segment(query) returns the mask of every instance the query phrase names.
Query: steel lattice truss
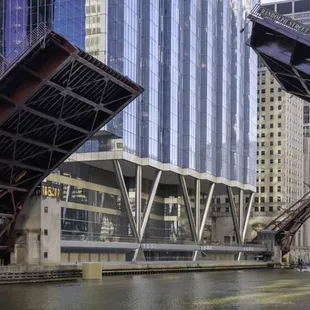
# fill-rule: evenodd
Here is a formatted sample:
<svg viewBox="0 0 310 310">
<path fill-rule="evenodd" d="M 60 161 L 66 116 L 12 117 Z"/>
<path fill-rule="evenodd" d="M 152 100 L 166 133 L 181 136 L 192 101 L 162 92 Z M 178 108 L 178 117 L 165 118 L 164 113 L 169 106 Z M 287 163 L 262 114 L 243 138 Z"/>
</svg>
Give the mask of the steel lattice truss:
<svg viewBox="0 0 310 310">
<path fill-rule="evenodd" d="M 310 102 L 310 28 L 289 18 L 278 13 L 273 12 L 257 4 L 249 15 L 249 19 L 253 22 L 252 33 L 250 38 L 248 44 L 262 59 L 272 74 L 284 90 L 302 99 Z"/>
<path fill-rule="evenodd" d="M 275 231 L 275 241 L 277 245 L 281 246 L 282 254 L 284 255 L 289 252 L 294 237 L 297 232 L 310 216 L 310 191 L 308 193 L 286 210 L 275 219 L 266 226 L 265 230 Z"/>
<path fill-rule="evenodd" d="M 19 48 L 16 53 L 7 60 L 1 59 L 0 64 L 0 248 L 7 245 L 9 233 L 12 228 L 16 217 L 24 202 L 34 191 L 44 178 L 56 168 L 95 133 L 141 93 L 143 89 L 139 86 L 81 50 L 71 44 L 64 38 L 44 27 L 40 26 Z"/>
</svg>

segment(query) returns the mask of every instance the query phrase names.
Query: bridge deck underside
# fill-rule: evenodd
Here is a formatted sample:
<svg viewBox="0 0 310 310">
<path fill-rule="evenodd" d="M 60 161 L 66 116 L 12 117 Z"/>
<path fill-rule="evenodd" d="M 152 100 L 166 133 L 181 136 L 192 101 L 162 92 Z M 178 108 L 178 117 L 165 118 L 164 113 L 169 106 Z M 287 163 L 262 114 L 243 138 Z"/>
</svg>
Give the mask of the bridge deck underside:
<svg viewBox="0 0 310 310">
<path fill-rule="evenodd" d="M 1 67 L 5 69 L 0 76 L 0 248 L 8 244 L 8 236 L 16 217 L 24 202 L 33 192 L 43 179 L 47 176 L 103 126 L 141 93 L 143 89 L 139 86 L 73 45 L 62 37 L 49 30 L 21 55 L 18 60 Z"/>
<path fill-rule="evenodd" d="M 307 26 L 298 25 L 295 30 L 271 19 L 262 16 L 268 13 L 274 15 L 275 13 L 258 6 L 259 8 L 254 9 L 249 17 L 253 22 L 252 32 L 248 44 L 262 59 L 272 74 L 284 90 L 306 101 L 310 101 L 310 61 L 309 57 L 310 53 L 310 28 L 308 35 L 304 34 L 308 32 L 299 33 L 296 29 L 301 29 L 305 30 Z M 277 14 L 277 19 L 281 21 L 281 14 Z M 286 22 L 287 25 L 292 24 L 297 24 L 293 20 L 292 23 Z M 282 19 L 289 20 L 289 18 L 283 17 Z"/>
</svg>

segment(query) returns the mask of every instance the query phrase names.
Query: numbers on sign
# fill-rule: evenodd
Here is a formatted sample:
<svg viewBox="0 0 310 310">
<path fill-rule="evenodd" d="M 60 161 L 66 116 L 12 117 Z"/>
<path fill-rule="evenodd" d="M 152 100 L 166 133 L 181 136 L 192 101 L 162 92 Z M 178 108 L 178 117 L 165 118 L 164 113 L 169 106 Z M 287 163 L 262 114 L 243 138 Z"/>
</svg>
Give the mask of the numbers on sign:
<svg viewBox="0 0 310 310">
<path fill-rule="evenodd" d="M 244 246 L 243 251 L 248 252 L 250 252 L 254 250 L 253 247 L 245 247 Z"/>
<path fill-rule="evenodd" d="M 142 245 L 143 249 L 149 250 L 152 249 L 156 249 L 156 244 L 144 244 Z"/>
<path fill-rule="evenodd" d="M 212 246 L 201 246 L 201 250 L 204 251 L 211 251 L 212 250 Z"/>
</svg>

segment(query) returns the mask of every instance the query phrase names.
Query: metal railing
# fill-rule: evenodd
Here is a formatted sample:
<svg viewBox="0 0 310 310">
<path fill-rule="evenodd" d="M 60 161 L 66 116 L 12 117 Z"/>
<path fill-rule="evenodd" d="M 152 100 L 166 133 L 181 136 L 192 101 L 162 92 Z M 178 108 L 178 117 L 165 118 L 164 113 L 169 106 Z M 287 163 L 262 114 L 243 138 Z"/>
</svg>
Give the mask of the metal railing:
<svg viewBox="0 0 310 310">
<path fill-rule="evenodd" d="M 106 235 L 103 233 L 80 232 L 78 233 L 76 232 L 62 231 L 61 236 L 61 240 L 66 241 L 85 241 L 108 242 L 135 242 L 135 238 L 133 236 L 125 235 L 114 233 L 110 235 Z M 189 239 L 183 239 L 179 238 L 174 240 L 168 237 L 160 237 L 152 236 L 148 238 L 144 238 L 144 242 L 148 243 L 157 244 L 194 244 L 194 242 Z"/>
<path fill-rule="evenodd" d="M 106 236 L 104 234 L 98 233 L 83 232 L 79 233 L 71 233 L 67 231 L 62 231 L 61 236 L 61 240 L 66 241 L 79 241 L 83 242 L 83 241 L 106 242 L 125 242 L 134 243 L 137 241 L 131 236 L 122 236 L 118 235 Z M 176 239 L 178 240 L 173 240 L 169 238 L 158 238 L 155 237 L 151 238 L 144 238 L 142 243 L 151 244 L 166 244 L 189 245 L 198 245 L 194 241 L 188 240 Z M 236 247 L 240 246 L 236 243 L 214 242 L 207 242 L 200 245 L 203 246 L 217 246 Z M 261 244 L 257 243 L 253 243 L 247 241 L 241 246 L 243 247 L 258 248 L 265 247 Z"/>
<path fill-rule="evenodd" d="M 51 29 L 49 28 L 44 24 L 40 24 L 37 28 L 32 31 L 25 39 L 21 41 L 11 53 L 5 57 L 1 56 L 0 57 L 0 78 L 2 78 L 5 73 L 20 59 L 27 53 L 28 53 L 33 46 L 40 41 L 45 39 L 46 35 L 51 32 Z"/>
<path fill-rule="evenodd" d="M 61 235 L 61 240 L 66 241 L 86 241 L 107 242 L 134 242 L 134 237 L 128 236 L 122 236 L 114 234 L 115 235 L 108 236 L 104 234 L 98 233 L 94 233 L 86 232 L 76 233 L 62 232 Z"/>
</svg>

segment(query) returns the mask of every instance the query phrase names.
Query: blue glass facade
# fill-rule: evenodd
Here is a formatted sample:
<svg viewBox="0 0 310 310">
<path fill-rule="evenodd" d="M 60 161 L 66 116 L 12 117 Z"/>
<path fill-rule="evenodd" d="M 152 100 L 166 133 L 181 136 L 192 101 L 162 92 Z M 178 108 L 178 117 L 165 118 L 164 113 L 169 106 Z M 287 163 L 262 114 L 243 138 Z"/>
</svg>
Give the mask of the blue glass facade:
<svg viewBox="0 0 310 310">
<path fill-rule="evenodd" d="M 125 151 L 135 155 L 199 172 L 205 173 L 225 179 L 255 186 L 256 178 L 256 152 L 257 58 L 245 44 L 249 29 L 243 33 L 239 33 L 245 24 L 246 10 L 253 6 L 257 1 L 236 0 L 232 1 L 222 0 L 195 1 L 185 0 L 150 0 L 146 1 L 130 0 L 109 0 L 108 37 L 108 64 L 138 82 L 145 88 L 145 93 L 120 115 L 107 125 L 107 130 L 123 138 Z"/>
<path fill-rule="evenodd" d="M 44 24 L 65 36 L 76 45 L 85 49 L 85 41 L 86 31 L 85 0 L 3 0 L 0 4 L 0 51 L 2 55 L 6 57 L 13 52 L 17 45 L 26 38 L 27 35 L 40 24 Z"/>
<path fill-rule="evenodd" d="M 55 31 L 63 35 L 69 40 L 80 48 L 85 49 L 86 25 L 86 21 L 85 10 L 86 0 L 53 0 L 54 3 L 53 22 L 52 26 Z"/>
</svg>

